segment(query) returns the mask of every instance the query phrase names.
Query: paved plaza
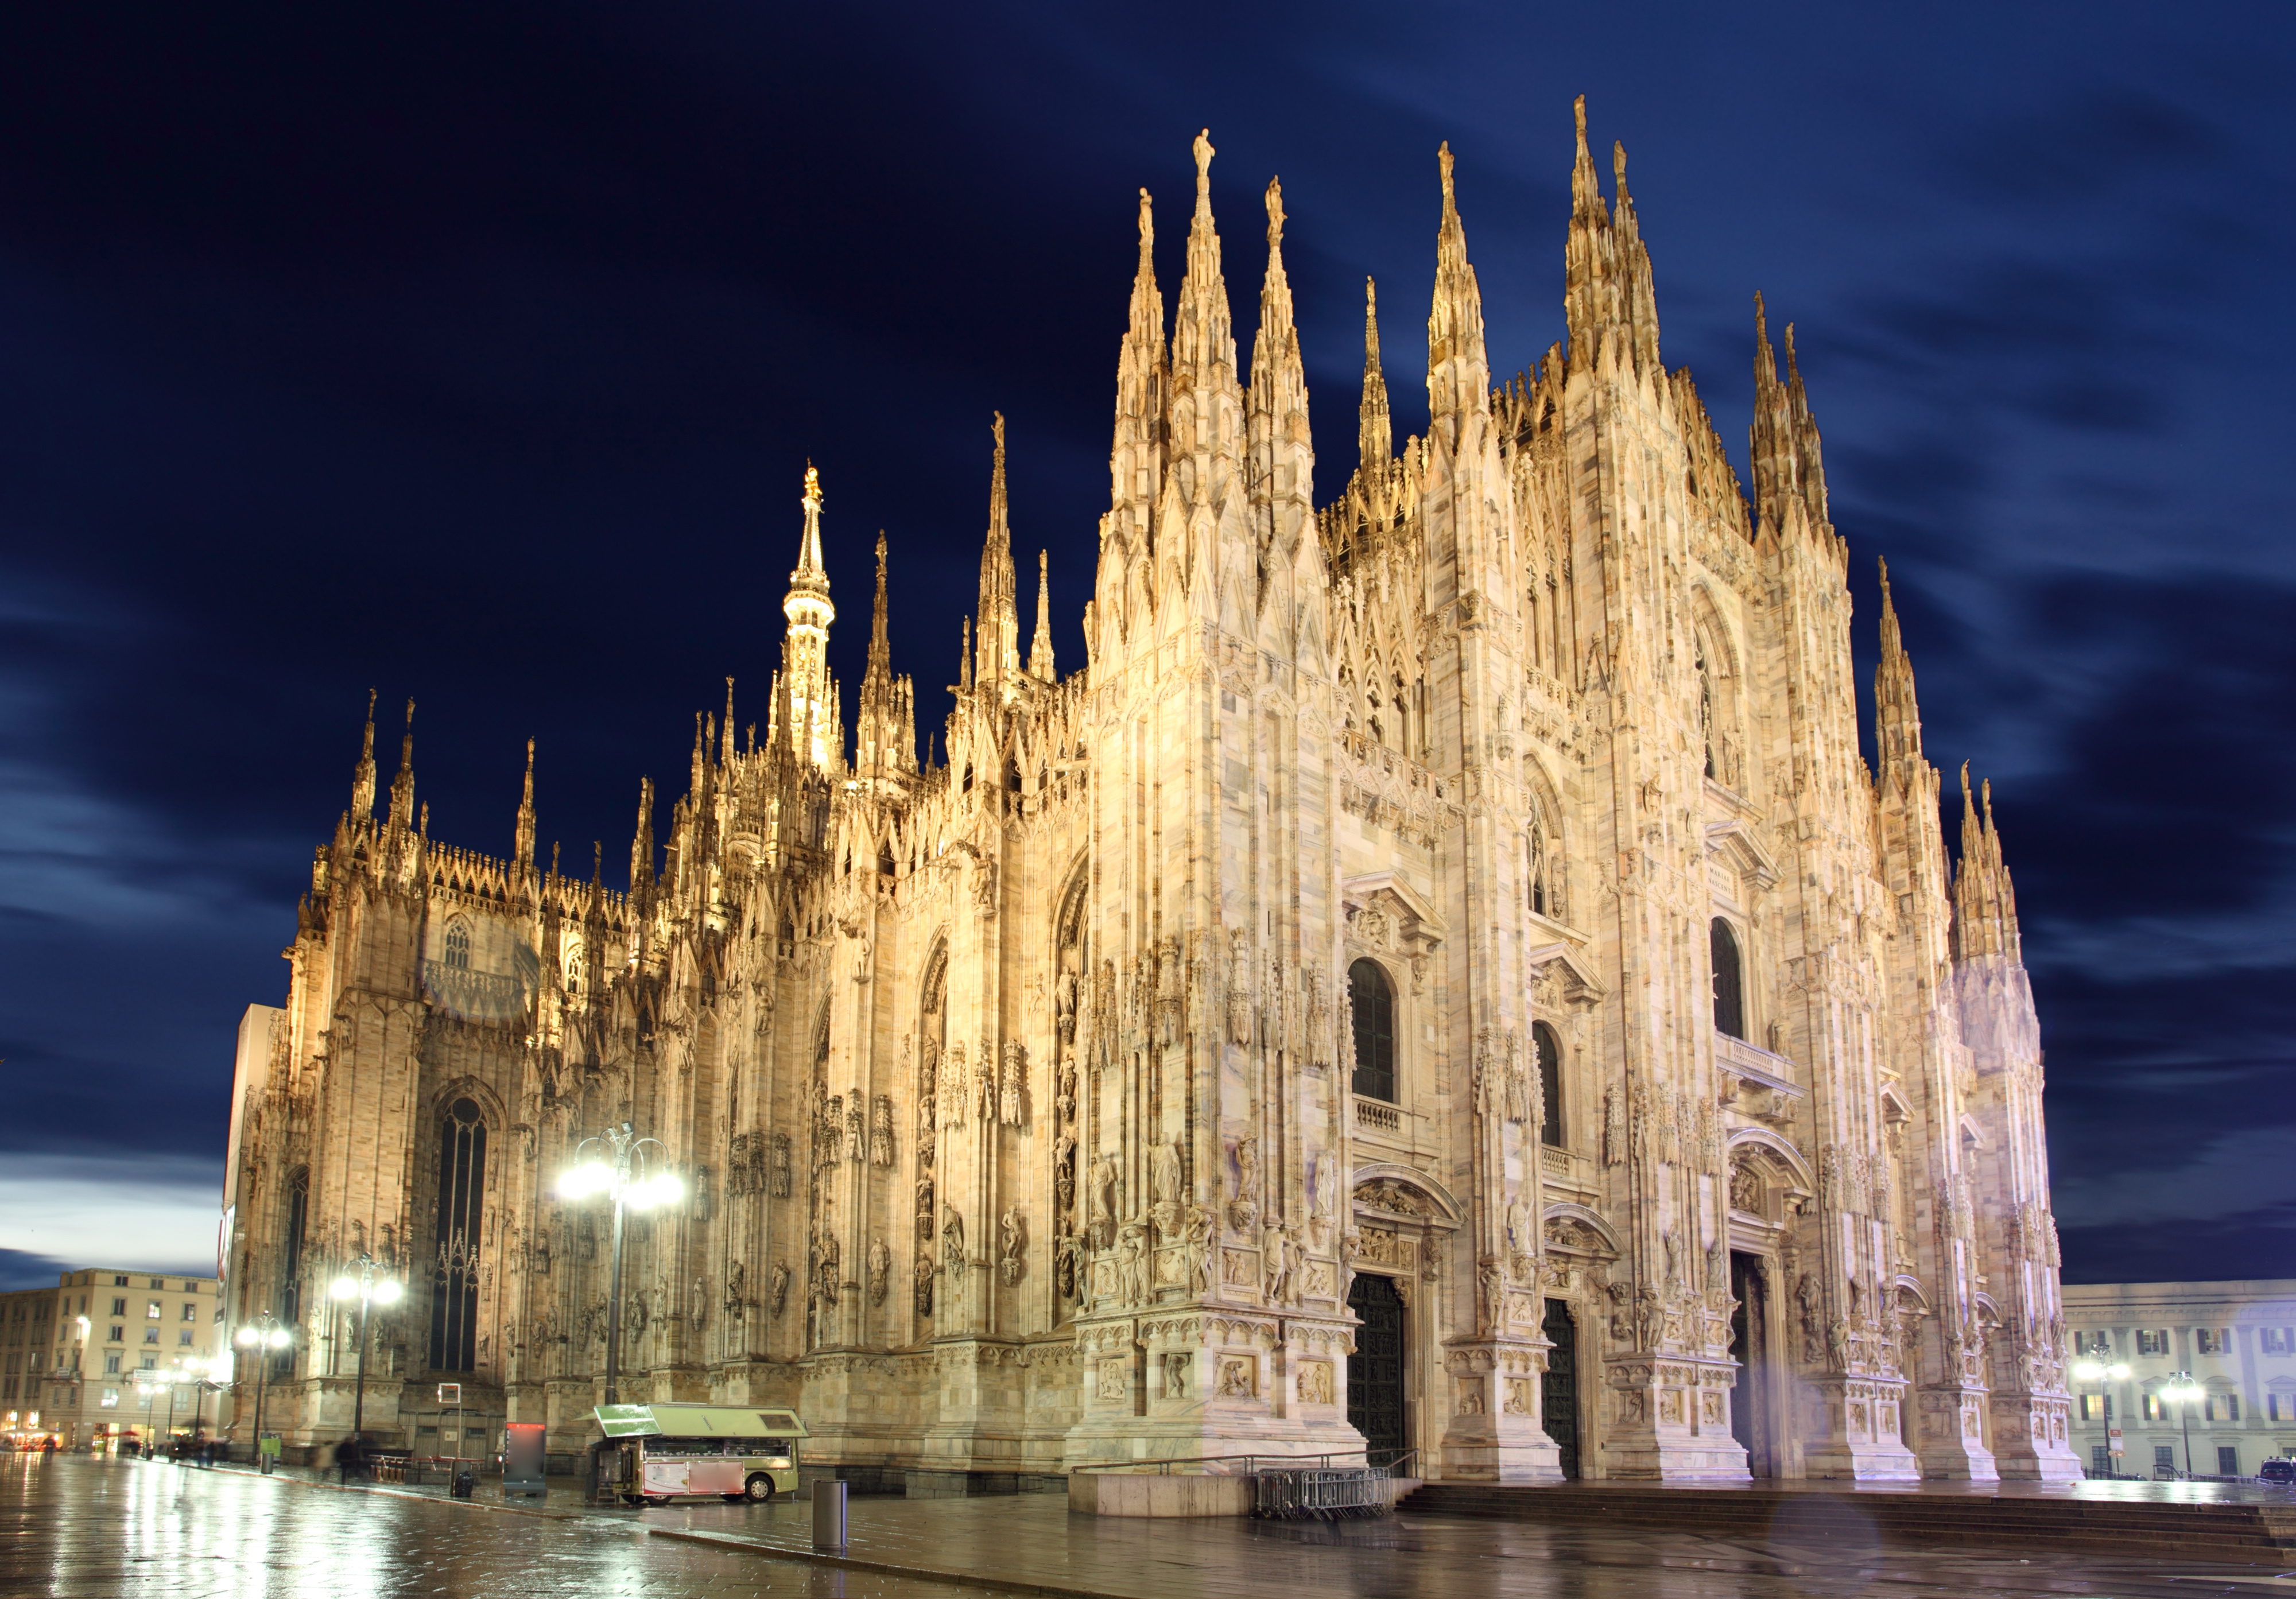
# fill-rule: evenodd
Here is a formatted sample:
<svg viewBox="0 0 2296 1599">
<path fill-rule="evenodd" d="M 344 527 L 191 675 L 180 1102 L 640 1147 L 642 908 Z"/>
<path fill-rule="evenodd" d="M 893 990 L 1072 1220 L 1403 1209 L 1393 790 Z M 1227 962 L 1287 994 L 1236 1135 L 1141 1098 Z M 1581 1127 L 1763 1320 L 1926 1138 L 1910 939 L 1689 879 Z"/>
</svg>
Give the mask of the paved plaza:
<svg viewBox="0 0 2296 1599">
<path fill-rule="evenodd" d="M 451 1501 L 440 1488 L 340 1488 L 299 1471 L 273 1477 L 136 1460 L 9 1457 L 0 1466 L 0 1594 L 66 1595 L 398 1595 L 472 1599 L 500 1595 L 849 1596 L 853 1599 L 967 1599 L 989 1594 L 1107 1595 L 1111 1599 L 1439 1599 L 1485 1594 L 1562 1599 L 1722 1599 L 1866 1595 L 2072 1595 L 2097 1598 L 2296 1592 L 2296 1578 L 2267 1566 L 1991 1550 L 1883 1548 L 1838 1516 L 1753 1540 L 1409 1514 L 1333 1527 L 1233 1521 L 1133 1521 L 1072 1515 L 1059 1496 L 852 1501 L 850 1547 L 840 1562 L 811 1553 L 809 1506 L 703 1504 L 636 1511 L 591 1510 L 562 1488 L 538 1505 Z"/>
</svg>

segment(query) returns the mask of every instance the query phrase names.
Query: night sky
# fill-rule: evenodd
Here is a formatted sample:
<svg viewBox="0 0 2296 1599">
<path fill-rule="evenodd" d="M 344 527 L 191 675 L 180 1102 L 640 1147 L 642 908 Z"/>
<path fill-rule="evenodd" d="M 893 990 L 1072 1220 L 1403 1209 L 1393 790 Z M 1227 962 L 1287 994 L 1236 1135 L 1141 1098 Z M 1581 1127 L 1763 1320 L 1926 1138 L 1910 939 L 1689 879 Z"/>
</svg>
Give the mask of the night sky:
<svg viewBox="0 0 2296 1599">
<path fill-rule="evenodd" d="M 1598 151 L 1620 138 L 1656 275 L 1667 364 L 1690 367 L 1742 475 L 1757 290 L 1797 333 L 1852 570 L 1866 680 L 1885 556 L 1916 668 L 1931 758 L 1991 777 L 2043 1019 L 2056 1204 L 2070 1281 L 2296 1275 L 2296 493 L 2291 487 L 2295 49 L 2286 11 L 2254 5 L 990 7 L 527 7 L 12 6 L 0 20 L 0 1282 L 52 1281 L 57 1261 L 210 1269 L 235 1025 L 248 1002 L 278 1003 L 308 859 L 346 804 L 367 690 L 417 711 L 417 787 L 436 838 L 506 855 L 526 738 L 535 736 L 543 846 L 625 860 L 641 774 L 680 790 L 693 718 L 737 678 L 742 719 L 762 718 L 808 457 L 822 470 L 840 673 L 858 680 L 876 530 L 890 538 L 895 668 L 917 676 L 922 731 L 940 728 L 985 524 L 991 410 L 1009 417 L 1013 533 L 1023 572 L 1049 547 L 1060 665 L 1079 668 L 1140 186 L 1157 195 L 1164 292 L 1177 291 L 1196 128 L 1208 125 L 1239 346 L 1248 352 L 1264 255 L 1259 191 L 1279 173 L 1326 502 L 1353 467 L 1364 275 L 1378 276 L 1398 437 L 1421 428 L 1439 140 L 1449 139 L 1498 376 L 1560 339 L 1572 95 L 1587 94 Z"/>
</svg>

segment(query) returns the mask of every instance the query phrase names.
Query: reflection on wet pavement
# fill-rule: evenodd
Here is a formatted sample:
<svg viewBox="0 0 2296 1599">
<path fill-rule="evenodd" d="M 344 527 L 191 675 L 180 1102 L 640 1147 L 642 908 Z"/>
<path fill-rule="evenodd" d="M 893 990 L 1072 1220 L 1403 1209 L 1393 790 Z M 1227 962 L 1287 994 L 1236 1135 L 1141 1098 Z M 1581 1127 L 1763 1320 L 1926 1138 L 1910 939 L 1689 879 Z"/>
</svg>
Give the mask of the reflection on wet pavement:
<svg viewBox="0 0 2296 1599">
<path fill-rule="evenodd" d="M 0 1456 L 0 1595 L 837 1595 L 852 1599 L 974 1599 L 989 1593 L 1088 1594 L 1123 1599 L 1443 1599 L 1482 1594 L 1564 1599 L 1831 1599 L 1866 1595 L 2080 1595 L 2100 1599 L 2292 1590 L 2272 1568 L 1969 1549 L 1901 1549 L 1859 1538 L 1837 1513 L 1759 1540 L 1413 1515 L 1331 1526 L 1237 1521 L 1136 1521 L 1072 1515 L 1060 1496 L 851 1502 L 851 1567 L 825 1567 L 808 1561 L 809 1505 L 701 1504 L 639 1511 L 586 1512 L 559 1491 L 540 1512 L 400 1491 L 344 1490 L 303 1479 L 118 1460 Z"/>
</svg>

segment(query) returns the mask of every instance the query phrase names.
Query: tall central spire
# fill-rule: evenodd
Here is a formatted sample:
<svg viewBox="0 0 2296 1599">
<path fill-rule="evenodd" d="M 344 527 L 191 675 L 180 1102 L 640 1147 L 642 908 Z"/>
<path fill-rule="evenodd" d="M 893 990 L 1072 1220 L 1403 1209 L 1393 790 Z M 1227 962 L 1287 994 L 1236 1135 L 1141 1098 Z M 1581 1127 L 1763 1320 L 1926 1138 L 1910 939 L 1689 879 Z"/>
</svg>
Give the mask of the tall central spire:
<svg viewBox="0 0 2296 1599">
<path fill-rule="evenodd" d="M 1377 316 L 1375 281 L 1367 275 L 1365 322 L 1365 362 L 1359 419 L 1359 465 L 1366 472 L 1385 469 L 1393 457 L 1392 428 L 1389 398 L 1382 371 Z"/>
<path fill-rule="evenodd" d="M 1219 403 L 1219 390 L 1240 401 L 1230 307 L 1222 272 L 1220 244 L 1210 205 L 1209 168 L 1215 152 L 1205 129 L 1193 143 L 1197 169 L 1196 197 L 1187 247 L 1187 267 L 1176 312 L 1171 363 L 1175 415 L 1181 414 L 1183 397 L 1199 390 L 1211 390 L 1188 409 L 1193 437 L 1173 439 L 1173 452 L 1231 450 L 1234 441 L 1223 431 L 1233 427 L 1228 408 Z"/>
<path fill-rule="evenodd" d="M 820 522 L 824 498 L 817 470 L 808 462 L 801 503 L 804 520 L 800 558 L 783 606 L 788 624 L 775 709 L 799 758 L 820 769 L 831 768 L 842 758 L 842 732 L 835 686 L 830 678 L 826 660 L 826 637 L 836 615 L 822 557 Z"/>
<path fill-rule="evenodd" d="M 977 681 L 987 686 L 1020 669 L 1015 578 L 1009 524 L 1004 420 L 1001 413 L 993 414 L 993 450 L 989 523 L 981 556 L 977 616 Z"/>
<path fill-rule="evenodd" d="M 1431 432 L 1449 429 L 1456 438 L 1457 417 L 1488 407 L 1489 376 L 1478 281 L 1468 259 L 1463 224 L 1456 204 L 1453 157 L 1446 141 L 1439 150 L 1441 205 L 1436 280 L 1428 325 L 1428 385 Z"/>
</svg>

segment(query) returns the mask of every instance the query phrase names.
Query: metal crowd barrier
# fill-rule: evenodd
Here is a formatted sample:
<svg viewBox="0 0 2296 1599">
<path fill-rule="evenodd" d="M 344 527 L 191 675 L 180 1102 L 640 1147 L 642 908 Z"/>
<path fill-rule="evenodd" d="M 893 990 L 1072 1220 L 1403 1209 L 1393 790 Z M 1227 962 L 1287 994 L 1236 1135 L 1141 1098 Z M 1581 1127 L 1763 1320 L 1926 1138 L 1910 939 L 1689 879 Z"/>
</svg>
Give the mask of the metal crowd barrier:
<svg viewBox="0 0 2296 1599">
<path fill-rule="evenodd" d="M 1253 1516 L 1268 1519 L 1310 1519 L 1331 1521 L 1379 1517 L 1390 1513 L 1387 1485 L 1390 1474 L 1387 1467 L 1365 1467 L 1259 1471 L 1252 1473 Z"/>
</svg>

